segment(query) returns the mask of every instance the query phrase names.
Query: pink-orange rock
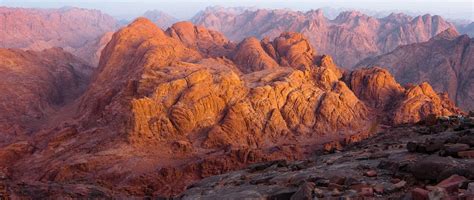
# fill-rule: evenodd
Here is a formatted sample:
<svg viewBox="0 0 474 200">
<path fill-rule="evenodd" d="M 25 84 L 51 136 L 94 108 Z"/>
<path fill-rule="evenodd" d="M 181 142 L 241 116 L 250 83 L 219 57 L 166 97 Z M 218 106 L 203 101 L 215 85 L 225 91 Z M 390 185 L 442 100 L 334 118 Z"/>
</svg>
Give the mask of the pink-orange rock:
<svg viewBox="0 0 474 200">
<path fill-rule="evenodd" d="M 106 32 L 115 31 L 118 26 L 116 20 L 112 17 L 97 10 L 93 10 L 78 8 L 42 9 L 18 8 L 0 7 L 0 13 L 3 17 L 0 20 L 0 25 L 2 28 L 0 31 L 0 48 L 19 48 L 38 51 L 55 47 L 60 47 L 69 52 L 83 59 L 90 64 L 95 64 L 96 61 L 94 57 L 100 46 L 94 45 Z"/>
<path fill-rule="evenodd" d="M 414 17 L 403 14 L 392 14 L 383 18 L 375 18 L 356 11 L 348 11 L 340 13 L 333 21 L 323 15 L 322 10 L 311 10 L 307 12 L 303 12 L 279 9 L 271 10 L 266 9 L 244 10 L 227 9 L 219 8 L 209 8 L 198 14 L 191 20 L 195 23 L 211 29 L 220 31 L 232 40 L 238 41 L 248 37 L 254 36 L 260 39 L 265 37 L 274 38 L 279 36 L 282 31 L 299 32 L 306 36 L 319 53 L 333 55 L 337 64 L 343 67 L 351 68 L 358 62 L 366 57 L 378 55 L 389 52 L 401 45 L 427 41 L 437 34 L 449 28 L 455 28 L 453 24 L 448 22 L 439 16 L 426 15 Z"/>
<path fill-rule="evenodd" d="M 372 66 L 381 66 L 387 68 L 401 84 L 406 85 L 411 83 L 415 84 L 419 84 L 426 81 L 430 83 L 436 91 L 448 93 L 450 98 L 461 108 L 468 111 L 474 108 L 474 80 L 472 75 L 474 72 L 474 49 L 473 51 L 474 44 L 473 39 L 466 35 L 458 36 L 454 29 L 449 29 L 426 42 L 402 46 L 389 53 L 372 58 L 366 59 L 357 65 L 361 67 Z"/>
<path fill-rule="evenodd" d="M 273 41 L 265 40 L 250 45 L 260 46 L 259 51 L 246 51 L 240 59 L 257 58 L 253 53 L 266 53 L 266 60 L 274 60 L 277 66 L 261 69 L 252 66 L 254 62 L 237 62 L 236 57 L 218 56 L 203 51 L 203 44 L 221 44 L 206 30 L 194 31 L 198 29 L 192 24 L 180 23 L 166 33 L 148 19 L 140 18 L 115 33 L 102 52 L 96 73 L 84 93 L 77 99 L 59 108 L 58 114 L 49 119 L 44 129 L 36 131 L 30 139 L 37 150 L 27 153 L 16 161 L 10 175 L 12 179 L 64 185 L 71 183 L 97 183 L 105 190 L 119 191 L 128 196 L 169 196 L 179 194 L 192 182 L 205 177 L 244 167 L 252 163 L 280 159 L 302 159 L 323 146 L 331 149 L 340 148 L 345 144 L 358 141 L 377 133 L 379 117 L 391 118 L 395 107 L 381 113 L 367 102 L 381 102 L 386 100 L 378 95 L 366 95 L 362 101 L 350 86 L 345 79 L 348 73 L 340 70 L 329 55 L 317 55 L 304 37 L 297 33 L 284 33 Z M 424 84 L 415 89 L 404 91 L 402 98 L 395 100 L 395 105 L 406 106 L 411 113 L 431 114 L 444 108 L 439 97 Z M 368 80 L 376 94 L 383 94 L 388 87 L 373 80 Z M 367 79 L 377 79 L 379 73 L 387 81 L 390 77 L 379 70 L 367 70 Z M 432 109 L 408 105 L 427 104 L 427 98 L 434 102 L 437 98 L 439 103 L 430 103 Z M 413 121 L 418 120 L 418 115 L 407 119 Z M 239 69 L 252 69 L 242 74 Z M 405 114 L 403 108 L 395 111 Z M 401 180 L 400 187 L 407 183 Z M 210 43 L 200 43 L 201 39 Z M 341 184 L 334 188 L 344 188 Z"/>
<path fill-rule="evenodd" d="M 0 145 L 4 142 L 10 140 L 16 140 L 21 138 L 23 134 L 36 131 L 47 122 L 48 118 L 57 111 L 60 106 L 71 101 L 84 91 L 89 79 L 91 72 L 91 68 L 77 58 L 59 48 L 54 48 L 41 51 L 26 51 L 15 49 L 0 49 L 0 77 L 1 81 L 0 88 L 0 128 L 2 131 L 2 137 L 0 140 Z"/>
<path fill-rule="evenodd" d="M 205 55 L 213 57 L 224 56 L 228 55 L 233 49 L 234 45 L 223 35 L 220 33 L 215 31 L 209 30 L 202 26 L 196 26 L 189 22 L 179 22 L 172 25 L 166 32 L 170 37 L 180 40 L 183 44 L 189 48 L 193 48 L 201 52 Z"/>
</svg>

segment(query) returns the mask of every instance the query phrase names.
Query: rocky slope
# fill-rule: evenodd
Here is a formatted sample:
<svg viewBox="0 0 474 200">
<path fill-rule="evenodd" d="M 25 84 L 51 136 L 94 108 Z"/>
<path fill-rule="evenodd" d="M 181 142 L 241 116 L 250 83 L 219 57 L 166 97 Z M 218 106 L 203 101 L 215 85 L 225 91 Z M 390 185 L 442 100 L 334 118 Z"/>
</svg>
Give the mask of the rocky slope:
<svg viewBox="0 0 474 200">
<path fill-rule="evenodd" d="M 108 15 L 104 14 L 97 10 L 92 10 L 77 8 L 45 9 L 36 9 L 18 8 L 0 7 L 0 31 L 0 48 L 19 48 L 33 50 L 41 50 L 56 47 L 61 47 L 67 51 L 74 53 L 78 51 L 77 55 L 84 59 L 93 59 L 97 51 L 92 51 L 88 49 L 82 50 L 80 49 L 90 48 L 93 41 L 100 40 L 106 32 L 115 31 L 117 27 L 117 23 L 115 19 Z M 93 64 L 95 60 L 84 60 Z"/>
<path fill-rule="evenodd" d="M 144 17 L 149 19 L 159 26 L 160 28 L 165 29 L 166 29 L 175 23 L 179 21 L 178 19 L 162 11 L 158 10 L 149 10 L 144 13 L 143 16 Z"/>
<path fill-rule="evenodd" d="M 199 179 L 244 167 L 252 163 L 280 159 L 300 159 L 311 155 L 314 150 L 339 148 L 342 143 L 352 143 L 369 137 L 377 132 L 380 123 L 395 124 L 416 122 L 428 116 L 458 114 L 459 110 L 446 98 L 435 93 L 427 83 L 407 88 L 400 87 L 388 72 L 382 69 L 363 69 L 353 72 L 345 72 L 336 66 L 330 56 L 317 54 L 303 34 L 286 32 L 271 40 L 246 39 L 239 44 L 231 43 L 219 33 L 188 23 L 176 23 L 165 32 L 144 17 L 113 34 L 112 38 L 102 52 L 99 65 L 90 85 L 79 100 L 61 109 L 61 122 L 36 132 L 33 137 L 0 148 L 0 171 L 10 195 L 16 198 L 34 197 L 39 198 L 112 198 L 176 195 L 185 190 L 186 186 Z M 394 98 L 385 98 L 384 94 L 391 94 Z"/>
<path fill-rule="evenodd" d="M 412 17 L 402 14 L 392 14 L 383 18 L 374 18 L 356 11 L 341 12 L 334 20 L 327 19 L 320 10 L 313 10 L 306 13 L 287 10 L 265 10 L 265 9 L 230 12 L 223 8 L 215 9 L 209 8 L 198 14 L 192 20 L 195 24 L 202 25 L 210 29 L 219 31 L 234 41 L 239 41 L 247 37 L 253 36 L 261 39 L 265 37 L 275 38 L 283 31 L 290 31 L 303 33 L 320 53 L 332 55 L 337 64 L 347 68 L 351 68 L 362 59 L 391 51 L 401 45 L 427 41 L 432 37 L 448 28 L 454 28 L 453 24 L 447 22 L 439 16 L 423 15 L 425 16 Z"/>
<path fill-rule="evenodd" d="M 417 126 L 390 128 L 383 130 L 375 137 L 365 141 L 342 148 L 334 152 L 318 152 L 310 159 L 293 162 L 282 160 L 261 163 L 252 165 L 246 169 L 206 178 L 188 187 L 180 199 L 309 199 L 411 199 L 416 200 L 439 199 L 474 199 L 474 117 L 469 118 L 459 118 L 441 119 L 433 124 L 426 124 Z"/>
<path fill-rule="evenodd" d="M 0 49 L 0 74 L 1 78 L 0 91 L 1 95 L 0 100 L 0 124 L 1 134 L 0 145 L 3 145 L 10 141 L 19 139 L 28 134 L 32 133 L 38 130 L 58 108 L 77 97 L 85 88 L 92 72 L 91 68 L 74 56 L 58 48 L 54 48 L 37 52 L 35 51 L 26 51 L 14 49 Z"/>
<path fill-rule="evenodd" d="M 459 36 L 455 30 L 451 29 L 441 33 L 427 42 L 402 46 L 389 53 L 379 56 L 366 59 L 357 65 L 364 67 L 367 66 L 382 66 L 387 68 L 401 84 L 428 82 L 432 85 L 435 90 L 449 93 L 450 98 L 460 107 L 465 110 L 469 110 L 474 109 L 474 53 L 473 48 L 474 44 L 474 40 L 466 35 Z"/>
</svg>

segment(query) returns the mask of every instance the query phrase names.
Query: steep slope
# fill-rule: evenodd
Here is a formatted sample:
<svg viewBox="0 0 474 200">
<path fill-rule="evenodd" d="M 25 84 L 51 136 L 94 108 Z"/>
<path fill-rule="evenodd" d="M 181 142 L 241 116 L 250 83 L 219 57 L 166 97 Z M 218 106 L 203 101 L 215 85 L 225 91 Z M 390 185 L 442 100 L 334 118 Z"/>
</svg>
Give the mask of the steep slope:
<svg viewBox="0 0 474 200">
<path fill-rule="evenodd" d="M 0 145 L 4 145 L 6 142 L 16 140 L 23 137 L 27 133 L 35 132 L 60 106 L 70 101 L 86 88 L 91 71 L 91 68 L 74 56 L 58 48 L 44 50 L 39 52 L 33 51 L 26 51 L 15 49 L 0 49 L 0 74 L 1 78 L 0 91 L 0 124 L 1 134 Z"/>
<path fill-rule="evenodd" d="M 162 11 L 158 10 L 148 10 L 150 11 L 146 11 L 143 15 L 143 17 L 150 19 L 152 21 L 158 26 L 163 29 L 166 29 L 175 23 L 179 21 L 178 19 Z"/>
<path fill-rule="evenodd" d="M 13 8 L 5 7 L 0 7 L 0 28 L 0 48 L 19 48 L 33 50 L 41 50 L 54 47 L 61 47 L 67 51 L 74 53 L 79 49 L 83 47 L 92 41 L 98 40 L 107 32 L 114 31 L 117 27 L 117 23 L 115 19 L 108 15 L 104 14 L 97 10 L 92 10 L 77 8 L 43 9 Z M 77 54 L 80 58 L 93 58 L 96 52 L 91 52 L 85 56 L 82 56 L 83 51 Z M 92 60 L 85 61 L 92 63 Z"/>
<path fill-rule="evenodd" d="M 428 15 L 413 17 L 401 14 L 392 14 L 383 18 L 374 18 L 356 11 L 341 12 L 334 20 L 327 19 L 320 10 L 313 10 L 305 13 L 287 10 L 249 10 L 238 12 L 228 12 L 224 9 L 214 9 L 210 8 L 196 15 L 192 20 L 195 24 L 202 25 L 210 29 L 217 30 L 223 33 L 232 40 L 238 41 L 251 36 L 261 39 L 265 37 L 274 38 L 284 31 L 300 32 L 308 38 L 311 43 L 320 53 L 332 55 L 338 64 L 347 68 L 351 68 L 362 59 L 388 52 L 401 45 L 427 41 L 432 37 L 448 28 L 455 27 L 439 16 Z"/>
<path fill-rule="evenodd" d="M 435 90 L 448 93 L 450 98 L 453 99 L 456 104 L 463 109 L 468 110 L 474 109 L 474 65 L 473 40 L 466 35 L 458 36 L 456 30 L 450 29 L 441 33 L 427 42 L 402 46 L 391 52 L 377 57 L 367 59 L 358 64 L 360 66 L 382 66 L 387 68 L 396 78 L 401 84 L 428 82 L 432 85 Z"/>
<path fill-rule="evenodd" d="M 380 112 L 367 102 L 382 101 L 371 99 L 377 96 L 368 94 L 362 99 L 351 88 L 366 86 L 345 84 L 348 75 L 337 67 L 329 55 L 317 55 L 303 34 L 289 32 L 281 33 L 276 39 L 249 43 L 252 48 L 230 47 L 229 57 L 211 54 L 201 48 L 210 45 L 216 47 L 227 42 L 219 34 L 187 23 L 174 24 L 166 33 L 146 18 L 140 18 L 115 33 L 103 51 L 98 68 L 87 90 L 69 110 L 74 115 L 63 118 L 57 126 L 43 129 L 27 140 L 0 149 L 0 155 L 10 159 L 0 159 L 0 172 L 9 178 L 5 182 L 13 187 L 17 198 L 35 197 L 40 198 L 118 198 L 170 196 L 179 194 L 190 184 L 202 178 L 247 166 L 252 163 L 280 159 L 298 159 L 310 156 L 322 148 L 329 150 L 339 149 L 342 144 L 359 141 L 376 133 L 382 118 L 387 118 L 386 123 L 416 122 L 430 114 L 440 115 L 457 114 L 454 106 L 447 108 L 448 112 L 438 113 L 439 105 L 426 98 L 412 98 L 388 99 L 398 105 L 387 112 Z M 410 118 L 394 119 L 392 114 L 404 105 L 406 99 L 411 100 L 410 105 L 431 105 L 430 109 L 420 106 L 409 107 Z M 255 66 L 263 58 L 277 66 L 261 69 Z M 436 94 L 425 92 L 431 99 L 440 98 Z M 243 62 L 248 58 L 254 58 L 256 62 Z M 378 84 L 373 84 L 374 90 L 380 91 Z M 376 72 L 364 71 L 361 76 Z M 368 79 L 379 76 L 367 75 Z M 387 75 L 386 80 L 394 80 Z"/>
</svg>

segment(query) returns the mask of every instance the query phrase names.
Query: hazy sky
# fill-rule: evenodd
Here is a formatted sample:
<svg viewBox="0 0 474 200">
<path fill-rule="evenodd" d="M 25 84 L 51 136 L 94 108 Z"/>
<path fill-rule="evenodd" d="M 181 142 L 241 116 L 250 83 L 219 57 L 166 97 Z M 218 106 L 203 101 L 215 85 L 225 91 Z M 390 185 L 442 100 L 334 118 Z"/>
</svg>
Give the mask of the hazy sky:
<svg viewBox="0 0 474 200">
<path fill-rule="evenodd" d="M 219 6 L 232 7 L 237 6 L 267 8 L 286 8 L 303 11 L 325 7 L 352 9 L 363 9 L 377 11 L 390 11 L 397 10 L 420 14 L 424 13 L 437 14 L 450 19 L 466 19 L 474 21 L 474 0 L 410 0 L 392 0 L 388 1 L 380 0 L 355 0 L 351 1 L 333 0 L 305 0 L 287 1 L 279 0 L 275 1 L 269 0 L 242 0 L 238 1 L 234 0 L 212 0 L 208 1 L 198 0 L 173 0 L 169 1 L 159 0 L 62 0 L 0 0 L 0 5 L 16 7 L 29 7 L 56 8 L 66 6 L 74 6 L 78 7 L 99 9 L 114 16 L 124 18 L 130 18 L 142 14 L 147 10 L 156 9 L 161 10 L 181 19 L 187 19 L 193 16 L 197 12 L 208 6 Z"/>
</svg>

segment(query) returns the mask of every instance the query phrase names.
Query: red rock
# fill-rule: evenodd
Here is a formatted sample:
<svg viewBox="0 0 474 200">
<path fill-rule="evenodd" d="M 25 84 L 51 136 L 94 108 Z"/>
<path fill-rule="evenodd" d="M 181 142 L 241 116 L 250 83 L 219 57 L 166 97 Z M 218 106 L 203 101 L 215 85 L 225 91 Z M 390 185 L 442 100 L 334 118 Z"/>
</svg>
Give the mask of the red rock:
<svg viewBox="0 0 474 200">
<path fill-rule="evenodd" d="M 397 178 L 393 178 L 393 180 L 392 178 L 390 182 L 394 184 L 400 182 L 401 180 Z"/>
<path fill-rule="evenodd" d="M 421 188 L 416 188 L 411 191 L 411 192 L 413 200 L 428 200 L 429 198 L 428 193 L 429 195 L 429 191 L 425 190 Z"/>
<path fill-rule="evenodd" d="M 360 196 L 368 197 L 372 197 L 374 195 L 374 191 L 372 187 L 364 187 L 363 189 L 362 187 L 359 193 Z"/>
<path fill-rule="evenodd" d="M 328 188 L 328 189 L 332 190 L 337 189 L 338 190 L 342 190 L 343 188 L 343 186 L 335 183 L 329 183 Z"/>
<path fill-rule="evenodd" d="M 457 192 L 460 185 L 461 184 L 467 180 L 465 177 L 461 176 L 455 174 L 437 184 L 436 187 L 438 187 L 442 188 L 448 192 L 449 193 Z"/>
<path fill-rule="evenodd" d="M 373 188 L 375 192 L 375 193 L 379 194 L 383 194 L 385 190 L 385 188 L 382 184 L 378 184 L 373 187 Z"/>
<path fill-rule="evenodd" d="M 365 172 L 364 175 L 369 177 L 373 177 L 377 176 L 377 171 L 373 170 L 372 170 Z"/>
<path fill-rule="evenodd" d="M 406 181 L 403 181 L 403 180 L 399 182 L 395 184 L 394 183 L 394 187 L 398 189 L 404 188 L 406 185 Z"/>
<path fill-rule="evenodd" d="M 457 153 L 458 156 L 462 158 L 470 159 L 474 158 L 474 150 L 471 150 L 467 151 L 461 151 Z"/>
</svg>

